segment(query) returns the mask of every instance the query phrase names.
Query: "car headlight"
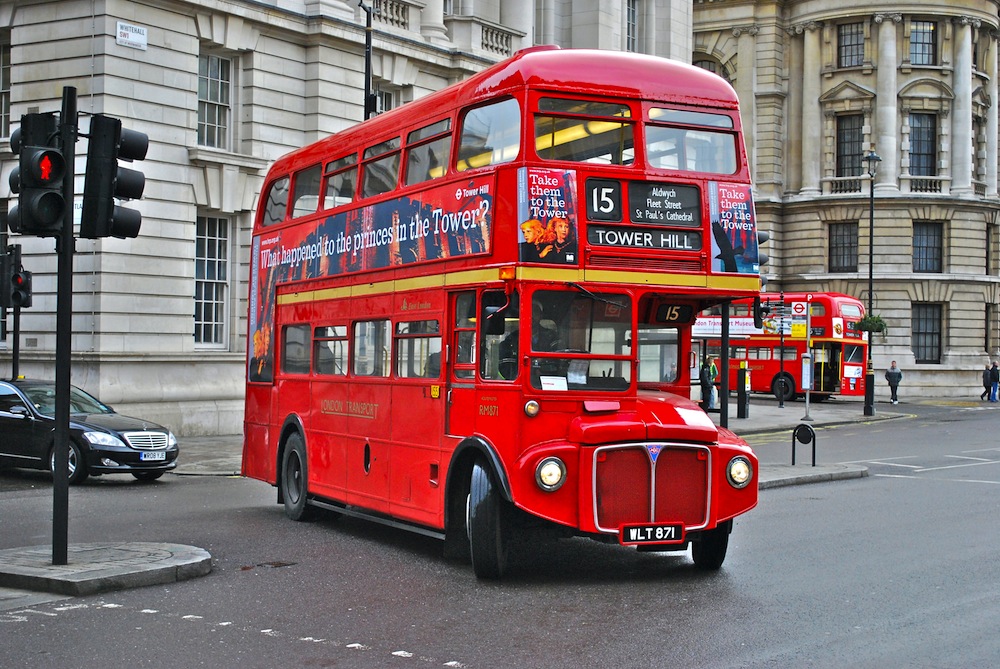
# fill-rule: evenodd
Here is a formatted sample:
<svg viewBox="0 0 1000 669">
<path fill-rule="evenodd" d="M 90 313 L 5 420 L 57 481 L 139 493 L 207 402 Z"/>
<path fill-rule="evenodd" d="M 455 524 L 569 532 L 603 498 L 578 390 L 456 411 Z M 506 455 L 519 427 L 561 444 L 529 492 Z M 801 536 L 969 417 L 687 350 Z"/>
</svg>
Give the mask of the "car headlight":
<svg viewBox="0 0 1000 669">
<path fill-rule="evenodd" d="M 566 468 L 563 462 L 557 457 L 547 457 L 540 462 L 536 468 L 535 476 L 537 485 L 543 490 L 550 492 L 557 490 L 562 486 L 565 481 L 566 475 Z"/>
<path fill-rule="evenodd" d="M 108 433 L 89 431 L 83 435 L 91 444 L 115 447 L 126 448 L 126 445 L 118 438 Z"/>
<path fill-rule="evenodd" d="M 730 484 L 735 488 L 740 489 L 744 488 L 749 484 L 753 477 L 753 469 L 749 460 L 743 456 L 736 456 L 729 461 L 727 468 L 727 478 Z"/>
<path fill-rule="evenodd" d="M 172 432 L 168 432 L 167 440 L 167 444 L 168 448 L 176 447 L 178 443 L 175 436 Z"/>
</svg>

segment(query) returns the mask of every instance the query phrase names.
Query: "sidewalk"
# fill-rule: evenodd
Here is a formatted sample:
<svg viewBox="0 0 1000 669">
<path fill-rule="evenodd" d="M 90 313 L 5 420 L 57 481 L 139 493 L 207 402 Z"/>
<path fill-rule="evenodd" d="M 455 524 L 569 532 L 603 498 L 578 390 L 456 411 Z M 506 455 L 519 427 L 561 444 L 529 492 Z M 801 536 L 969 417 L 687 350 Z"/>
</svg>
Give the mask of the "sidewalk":
<svg viewBox="0 0 1000 669">
<path fill-rule="evenodd" d="M 26 608 L 34 605 L 67 597 L 178 581 L 205 575 L 211 572 L 211 556 L 204 549 L 176 544 L 124 542 L 72 545 L 68 547 L 68 565 L 51 565 L 51 546 L 41 546 L 0 550 L 0 612 Z M 728 428 L 740 436 L 788 431 L 805 422 L 814 427 L 897 418 L 905 415 L 901 405 L 877 404 L 875 417 L 864 417 L 862 402 L 842 399 L 809 405 L 809 421 L 805 421 L 805 403 L 789 402 L 781 409 L 776 401 L 754 396 L 747 418 L 737 418 L 735 396 L 729 406 Z M 170 475 L 185 476 L 239 476 L 241 468 L 242 435 L 180 437 L 181 451 L 177 468 Z M 831 464 L 813 466 L 807 462 L 799 465 L 760 463 L 759 486 L 762 490 L 776 487 L 867 476 L 867 469 L 860 466 Z M 721 412 L 708 413 L 716 424 L 721 424 Z"/>
</svg>

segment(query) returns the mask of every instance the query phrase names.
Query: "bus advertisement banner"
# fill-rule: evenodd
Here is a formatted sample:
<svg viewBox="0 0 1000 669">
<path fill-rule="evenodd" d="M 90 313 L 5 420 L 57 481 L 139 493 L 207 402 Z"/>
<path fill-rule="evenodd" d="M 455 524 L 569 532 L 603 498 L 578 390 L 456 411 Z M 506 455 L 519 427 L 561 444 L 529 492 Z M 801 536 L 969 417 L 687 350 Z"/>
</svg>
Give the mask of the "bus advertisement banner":
<svg viewBox="0 0 1000 669">
<path fill-rule="evenodd" d="M 381 269 L 427 261 L 491 253 L 495 178 L 487 175 L 458 185 L 452 184 L 330 215 L 313 226 L 293 226 L 255 237 L 252 245 L 249 313 L 251 333 L 249 375 L 251 381 L 270 381 L 273 356 L 273 313 L 276 287 L 285 282 L 325 278 L 343 274 Z"/>
<path fill-rule="evenodd" d="M 759 252 L 755 214 L 750 185 L 742 184 L 721 183 L 712 181 L 708 185 L 708 196 L 710 219 L 712 230 L 712 271 L 717 272 L 749 274 L 759 274 Z"/>
<path fill-rule="evenodd" d="M 565 264 L 576 264 L 578 256 L 578 223 L 576 189 L 576 171 L 538 168 L 519 168 L 517 183 L 519 236 L 519 254 L 521 262 Z"/>
</svg>

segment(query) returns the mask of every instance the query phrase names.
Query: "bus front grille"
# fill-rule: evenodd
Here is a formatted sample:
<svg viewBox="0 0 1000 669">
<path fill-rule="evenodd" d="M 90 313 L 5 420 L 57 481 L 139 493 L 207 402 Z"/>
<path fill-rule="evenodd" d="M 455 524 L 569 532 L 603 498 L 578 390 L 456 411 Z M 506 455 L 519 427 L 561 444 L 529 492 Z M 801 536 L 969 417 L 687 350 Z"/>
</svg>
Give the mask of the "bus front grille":
<svg viewBox="0 0 1000 669">
<path fill-rule="evenodd" d="M 622 524 L 645 523 L 682 523 L 689 529 L 705 526 L 708 519 L 710 484 L 710 452 L 704 447 L 669 445 L 630 444 L 625 446 L 602 447 L 595 452 L 594 483 L 595 518 L 598 529 L 605 531 L 616 531 Z M 651 454 L 659 446 L 655 459 Z"/>
</svg>

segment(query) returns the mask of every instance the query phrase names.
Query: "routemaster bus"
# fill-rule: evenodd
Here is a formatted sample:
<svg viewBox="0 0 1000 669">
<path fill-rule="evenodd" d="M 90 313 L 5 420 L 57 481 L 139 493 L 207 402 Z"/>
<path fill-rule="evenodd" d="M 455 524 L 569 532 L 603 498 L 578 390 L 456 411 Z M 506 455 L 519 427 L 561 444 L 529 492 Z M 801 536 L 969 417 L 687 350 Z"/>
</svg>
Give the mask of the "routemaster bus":
<svg viewBox="0 0 1000 669">
<path fill-rule="evenodd" d="M 771 393 L 778 399 L 790 400 L 803 395 L 806 389 L 803 380 L 803 361 L 806 350 L 810 352 L 811 397 L 821 401 L 832 396 L 864 396 L 865 370 L 868 353 L 867 333 L 858 330 L 857 326 L 865 314 L 863 303 L 854 297 L 837 293 L 811 292 L 786 292 L 760 295 L 766 310 L 761 327 L 755 327 L 752 312 L 754 304 L 751 300 L 735 301 L 730 308 L 730 391 L 736 391 L 738 378 L 737 372 L 742 366 L 750 371 L 750 391 Z M 714 307 L 698 316 L 693 335 L 706 343 L 708 355 L 718 354 L 720 350 L 721 317 Z"/>
<path fill-rule="evenodd" d="M 757 297 L 760 289 L 755 215 L 737 97 L 725 80 L 698 68 L 653 56 L 536 46 L 462 81 L 275 160 L 265 179 L 253 229 L 243 475 L 272 483 L 288 517 L 302 521 L 318 510 L 367 518 L 442 539 L 445 554 L 470 559 L 477 578 L 501 578 L 514 544 L 520 549 L 537 538 L 581 536 L 643 550 L 690 551 L 695 566 L 718 570 L 725 557 L 734 519 L 758 504 L 757 458 L 747 444 L 727 429 L 719 428 L 689 398 L 689 380 L 675 369 L 691 352 L 691 329 L 697 314 L 719 301 Z"/>
</svg>

